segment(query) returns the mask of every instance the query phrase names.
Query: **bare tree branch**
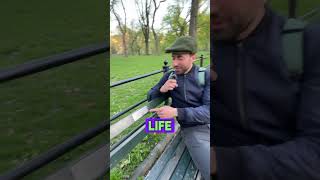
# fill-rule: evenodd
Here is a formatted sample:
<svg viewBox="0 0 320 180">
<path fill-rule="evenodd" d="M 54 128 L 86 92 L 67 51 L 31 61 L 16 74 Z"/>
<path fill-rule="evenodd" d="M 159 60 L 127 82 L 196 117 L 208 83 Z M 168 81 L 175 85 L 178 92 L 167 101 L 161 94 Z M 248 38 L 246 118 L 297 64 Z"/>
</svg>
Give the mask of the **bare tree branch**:
<svg viewBox="0 0 320 180">
<path fill-rule="evenodd" d="M 120 0 L 122 8 L 123 11 L 125 15 L 124 20 L 124 24 L 122 21 L 120 16 L 117 12 L 116 9 L 116 5 L 120 2 L 116 0 L 112 0 L 111 3 L 111 7 L 110 5 L 111 11 L 114 15 L 117 21 L 119 29 L 121 33 L 122 37 L 122 45 L 124 54 L 127 58 L 128 54 L 127 49 L 126 36 L 127 32 L 126 15 L 126 11 L 124 5 L 123 0 Z"/>
</svg>

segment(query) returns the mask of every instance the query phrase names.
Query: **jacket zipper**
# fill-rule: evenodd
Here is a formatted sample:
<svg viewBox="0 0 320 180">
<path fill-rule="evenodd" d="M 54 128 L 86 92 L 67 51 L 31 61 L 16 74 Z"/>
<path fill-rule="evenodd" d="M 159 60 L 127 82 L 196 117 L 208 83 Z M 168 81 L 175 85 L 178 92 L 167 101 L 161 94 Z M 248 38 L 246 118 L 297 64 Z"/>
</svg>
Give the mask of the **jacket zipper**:
<svg viewBox="0 0 320 180">
<path fill-rule="evenodd" d="M 244 129 L 248 129 L 249 127 L 248 121 L 246 116 L 245 107 L 244 91 L 243 82 L 243 74 L 241 66 L 241 58 L 243 50 L 243 44 L 240 42 L 241 43 L 237 44 L 237 60 L 236 64 L 237 76 L 237 90 L 238 104 L 240 116 L 240 121 Z"/>
</svg>

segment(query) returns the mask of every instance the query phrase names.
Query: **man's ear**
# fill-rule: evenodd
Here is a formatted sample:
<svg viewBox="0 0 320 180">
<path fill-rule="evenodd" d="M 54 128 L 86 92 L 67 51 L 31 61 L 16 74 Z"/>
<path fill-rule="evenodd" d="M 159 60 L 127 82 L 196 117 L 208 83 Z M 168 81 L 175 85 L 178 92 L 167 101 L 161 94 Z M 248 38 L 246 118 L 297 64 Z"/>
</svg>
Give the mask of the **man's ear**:
<svg viewBox="0 0 320 180">
<path fill-rule="evenodd" d="M 196 54 L 190 54 L 191 57 L 194 63 L 196 60 Z"/>
</svg>

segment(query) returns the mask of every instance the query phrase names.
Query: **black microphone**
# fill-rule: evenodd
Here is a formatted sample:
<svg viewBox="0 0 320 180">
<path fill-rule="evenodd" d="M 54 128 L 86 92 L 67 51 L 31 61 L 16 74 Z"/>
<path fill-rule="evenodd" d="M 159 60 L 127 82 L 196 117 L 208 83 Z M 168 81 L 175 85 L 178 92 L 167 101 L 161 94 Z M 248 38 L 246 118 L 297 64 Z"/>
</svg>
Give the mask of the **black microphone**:
<svg viewBox="0 0 320 180">
<path fill-rule="evenodd" d="M 172 79 L 177 80 L 177 74 L 176 76 L 175 71 L 173 71 L 169 77 L 168 79 Z"/>
<path fill-rule="evenodd" d="M 173 79 L 177 81 L 177 74 L 176 76 L 175 71 L 173 71 L 170 75 L 168 79 Z M 177 83 L 177 88 L 178 86 L 178 81 Z"/>
</svg>

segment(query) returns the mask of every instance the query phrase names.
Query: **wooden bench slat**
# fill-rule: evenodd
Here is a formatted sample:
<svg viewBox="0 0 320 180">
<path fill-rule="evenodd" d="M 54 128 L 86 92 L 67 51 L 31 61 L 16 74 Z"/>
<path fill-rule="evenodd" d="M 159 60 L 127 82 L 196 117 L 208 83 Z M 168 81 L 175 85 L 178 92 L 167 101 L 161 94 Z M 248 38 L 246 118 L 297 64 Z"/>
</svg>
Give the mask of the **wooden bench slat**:
<svg viewBox="0 0 320 180">
<path fill-rule="evenodd" d="M 110 139 L 112 139 L 123 132 L 126 129 L 136 122 L 136 121 L 133 116 L 133 114 L 131 114 L 126 117 L 111 125 L 110 130 Z M 139 112 L 139 110 L 147 108 L 146 107 L 145 105 L 144 107 L 136 111 Z M 148 112 L 144 114 L 142 115 L 144 115 L 148 113 Z"/>
<path fill-rule="evenodd" d="M 196 177 L 195 180 L 201 180 L 201 176 L 202 178 L 200 171 L 197 171 Z"/>
<path fill-rule="evenodd" d="M 147 180 L 152 180 L 159 176 L 166 165 L 168 161 L 169 161 L 172 156 L 173 152 L 174 153 L 182 138 L 180 133 L 178 133 L 171 143 L 168 146 L 168 147 L 160 157 L 157 161 L 153 167 L 149 172 L 147 176 L 144 178 Z"/>
<path fill-rule="evenodd" d="M 115 123 L 111 125 L 110 130 L 110 139 L 112 139 L 121 133 L 126 129 L 136 122 L 138 120 L 148 113 L 150 108 L 154 108 L 164 102 L 165 98 L 164 98 L 160 97 L 162 98 L 157 98 L 149 102 L 148 103 L 147 105 L 140 108 L 124 118 Z"/>
<path fill-rule="evenodd" d="M 111 169 L 118 164 L 119 161 L 126 157 L 126 156 L 137 144 L 141 142 L 146 135 L 147 135 L 144 130 L 145 128 L 145 126 L 141 126 L 140 128 L 129 137 L 123 142 L 113 150 L 110 153 L 110 160 L 111 158 L 110 165 L 110 169 Z"/>
<path fill-rule="evenodd" d="M 190 155 L 187 149 L 186 147 L 181 158 L 178 163 L 176 168 L 171 178 L 169 179 L 172 180 L 179 180 L 183 179 L 186 173 L 188 167 L 190 163 L 191 159 Z"/>
<path fill-rule="evenodd" d="M 193 161 L 191 159 L 188 166 L 188 167 L 184 176 L 183 180 L 186 180 L 195 179 L 197 174 L 197 169 Z"/>
<path fill-rule="evenodd" d="M 181 158 L 183 153 L 186 148 L 185 143 L 182 141 L 181 140 L 176 150 L 171 158 L 167 163 L 165 169 L 163 170 L 158 178 L 160 180 L 166 180 L 170 179 L 170 178 L 175 170 L 176 166 L 177 168 L 178 163 Z"/>
<path fill-rule="evenodd" d="M 180 131 L 168 146 L 149 172 L 145 178 L 146 180 L 156 179 L 160 180 L 165 179 L 177 180 L 180 179 L 189 180 L 200 179 L 201 175 L 193 162 L 189 152 L 186 147 L 181 135 Z"/>
</svg>

